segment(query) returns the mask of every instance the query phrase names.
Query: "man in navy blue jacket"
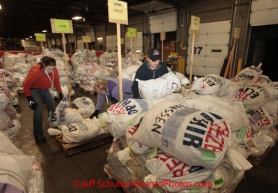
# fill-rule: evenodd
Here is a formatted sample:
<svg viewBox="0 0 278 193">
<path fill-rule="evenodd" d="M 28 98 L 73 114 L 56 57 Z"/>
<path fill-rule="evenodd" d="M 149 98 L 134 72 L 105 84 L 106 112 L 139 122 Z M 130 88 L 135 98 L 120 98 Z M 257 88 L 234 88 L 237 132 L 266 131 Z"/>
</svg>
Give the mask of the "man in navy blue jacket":
<svg viewBox="0 0 278 193">
<path fill-rule="evenodd" d="M 135 98 L 141 98 L 139 93 L 138 86 L 138 82 L 135 80 L 137 79 L 142 80 L 146 80 L 155 79 L 160 77 L 167 73 L 168 73 L 167 65 L 165 63 L 161 62 L 161 55 L 159 50 L 155 48 L 153 48 L 149 50 L 148 55 L 148 61 L 147 61 L 139 67 L 136 73 L 132 87 L 132 91 L 134 99 Z"/>
</svg>

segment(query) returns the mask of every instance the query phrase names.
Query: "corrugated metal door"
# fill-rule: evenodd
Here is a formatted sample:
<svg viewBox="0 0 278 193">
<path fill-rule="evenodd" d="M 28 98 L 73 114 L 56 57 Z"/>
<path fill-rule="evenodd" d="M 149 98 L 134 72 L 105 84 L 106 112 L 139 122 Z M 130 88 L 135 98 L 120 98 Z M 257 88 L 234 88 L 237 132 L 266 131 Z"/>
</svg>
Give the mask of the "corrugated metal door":
<svg viewBox="0 0 278 193">
<path fill-rule="evenodd" d="M 278 24 L 278 1 L 276 0 L 253 0 L 252 3 L 251 9 L 250 22 L 251 26 L 258 26 L 265 25 Z"/>
<path fill-rule="evenodd" d="M 228 54 L 228 48 L 230 33 L 231 24 L 230 23 L 230 19 L 226 21 L 203 23 L 200 24 L 200 30 L 198 35 L 195 35 L 194 52 L 194 58 L 193 75 L 202 76 L 209 74 L 220 74 L 221 69 L 225 58 Z M 188 40 L 188 53 L 186 71 L 188 75 L 190 72 L 191 61 L 192 39 L 192 34 L 190 34 Z"/>
<path fill-rule="evenodd" d="M 177 27 L 177 13 L 176 11 L 172 11 L 172 12 L 165 13 L 149 17 L 150 23 L 150 29 L 151 33 L 155 33 L 166 32 L 176 31 Z"/>
<path fill-rule="evenodd" d="M 113 52 L 117 50 L 117 35 L 112 35 L 110 36 L 106 36 L 106 46 L 107 52 L 108 50 Z"/>
<path fill-rule="evenodd" d="M 132 38 L 132 49 L 133 52 L 140 51 L 141 55 L 143 51 L 143 39 L 142 32 L 137 32 L 137 36 L 136 38 Z M 128 38 L 125 34 L 125 53 L 127 54 L 129 52 L 130 48 L 130 40 L 131 38 Z"/>
</svg>

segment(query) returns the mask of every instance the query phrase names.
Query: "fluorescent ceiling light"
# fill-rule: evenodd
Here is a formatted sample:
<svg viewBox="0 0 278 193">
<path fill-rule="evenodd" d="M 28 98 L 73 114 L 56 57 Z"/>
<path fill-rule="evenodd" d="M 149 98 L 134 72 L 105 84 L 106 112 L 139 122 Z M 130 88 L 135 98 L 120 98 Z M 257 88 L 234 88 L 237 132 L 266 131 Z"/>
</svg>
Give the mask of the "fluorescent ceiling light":
<svg viewBox="0 0 278 193">
<path fill-rule="evenodd" d="M 46 30 L 42 30 L 42 32 L 46 33 L 48 31 Z"/>
<path fill-rule="evenodd" d="M 71 19 L 76 20 L 78 20 L 82 18 L 81 16 L 75 16 Z"/>
<path fill-rule="evenodd" d="M 103 40 L 103 38 L 102 37 L 98 37 L 97 40 Z"/>
<path fill-rule="evenodd" d="M 136 53 L 142 52 L 140 50 L 136 50 Z"/>
</svg>

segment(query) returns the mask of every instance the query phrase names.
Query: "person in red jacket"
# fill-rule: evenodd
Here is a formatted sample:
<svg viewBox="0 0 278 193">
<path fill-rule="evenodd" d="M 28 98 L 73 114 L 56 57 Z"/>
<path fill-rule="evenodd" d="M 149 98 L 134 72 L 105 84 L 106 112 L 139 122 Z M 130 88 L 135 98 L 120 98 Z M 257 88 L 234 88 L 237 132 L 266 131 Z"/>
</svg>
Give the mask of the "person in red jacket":
<svg viewBox="0 0 278 193">
<path fill-rule="evenodd" d="M 34 110 L 33 121 L 33 133 L 36 141 L 44 141 L 45 139 L 42 128 L 43 124 L 43 103 L 47 105 L 48 113 L 55 111 L 55 103 L 54 99 L 49 90 L 49 88 L 54 86 L 59 94 L 61 100 L 63 97 L 62 91 L 61 89 L 58 71 L 56 68 L 56 63 L 55 59 L 51 57 L 46 56 L 41 59 L 39 63 L 31 67 L 30 71 L 29 71 L 23 84 L 25 94 L 27 98 L 30 109 Z"/>
</svg>

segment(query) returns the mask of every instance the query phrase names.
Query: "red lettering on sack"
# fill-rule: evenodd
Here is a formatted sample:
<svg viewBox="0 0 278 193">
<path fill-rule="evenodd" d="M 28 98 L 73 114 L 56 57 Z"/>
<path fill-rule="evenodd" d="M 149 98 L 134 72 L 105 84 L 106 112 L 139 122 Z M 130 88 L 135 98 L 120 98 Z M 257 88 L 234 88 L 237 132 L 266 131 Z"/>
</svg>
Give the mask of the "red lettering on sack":
<svg viewBox="0 0 278 193">
<path fill-rule="evenodd" d="M 132 128 L 128 129 L 128 133 L 132 135 L 134 135 L 134 134 L 137 130 L 139 127 L 140 126 L 136 125 Z"/>
<path fill-rule="evenodd" d="M 268 117 L 265 116 L 257 122 L 257 125 L 260 127 L 267 125 L 271 125 L 271 123 Z"/>
<path fill-rule="evenodd" d="M 127 114 L 124 112 L 126 112 L 124 108 L 116 104 L 111 105 L 108 109 L 110 111 L 115 115 L 123 114 Z"/>
<path fill-rule="evenodd" d="M 225 126 L 224 130 L 220 125 L 210 122 L 210 126 L 206 136 L 205 139 L 204 148 L 206 149 L 210 149 L 214 151 L 221 151 L 223 150 L 224 142 L 224 136 L 228 137 L 229 135 L 229 131 L 227 126 L 225 122 L 223 121 L 223 122 Z M 218 146 L 216 146 L 212 144 L 216 144 Z"/>
<path fill-rule="evenodd" d="M 245 92 L 239 92 L 239 93 L 235 98 L 239 99 L 243 102 L 247 100 L 247 98 L 249 95 Z"/>
</svg>

